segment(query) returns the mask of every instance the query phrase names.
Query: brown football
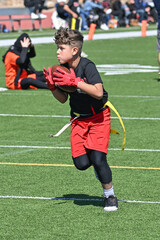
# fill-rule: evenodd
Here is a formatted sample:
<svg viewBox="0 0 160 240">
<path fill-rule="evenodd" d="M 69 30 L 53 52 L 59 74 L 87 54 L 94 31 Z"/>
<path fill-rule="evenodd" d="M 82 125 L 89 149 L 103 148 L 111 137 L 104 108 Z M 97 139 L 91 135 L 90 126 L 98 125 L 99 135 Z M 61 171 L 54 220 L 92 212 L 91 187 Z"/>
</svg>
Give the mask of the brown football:
<svg viewBox="0 0 160 240">
<path fill-rule="evenodd" d="M 72 86 L 64 85 L 57 85 L 56 83 L 56 87 L 57 87 L 62 90 L 69 93 L 74 92 L 76 91 L 76 87 Z M 70 73 L 70 70 L 67 68 L 63 66 L 55 64 L 55 65 L 52 66 L 52 75 L 54 71 L 55 72 L 59 72 L 57 70 L 57 68 L 61 68 L 63 70 L 68 73 Z"/>
</svg>

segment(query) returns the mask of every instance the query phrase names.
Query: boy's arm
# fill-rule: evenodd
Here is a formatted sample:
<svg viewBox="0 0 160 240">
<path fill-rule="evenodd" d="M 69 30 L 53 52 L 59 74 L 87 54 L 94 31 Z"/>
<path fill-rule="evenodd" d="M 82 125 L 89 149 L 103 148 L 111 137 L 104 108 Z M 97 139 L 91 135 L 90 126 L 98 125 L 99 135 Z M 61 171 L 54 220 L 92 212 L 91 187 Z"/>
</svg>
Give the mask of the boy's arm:
<svg viewBox="0 0 160 240">
<path fill-rule="evenodd" d="M 80 81 L 79 83 L 78 81 L 77 88 L 78 88 L 94 98 L 98 99 L 99 101 L 103 96 L 103 88 L 102 83 L 98 83 L 94 85 L 90 84 Z"/>
<path fill-rule="evenodd" d="M 103 88 L 102 83 L 89 84 L 84 81 L 86 80 L 79 78 L 81 77 L 76 77 L 74 70 L 71 67 L 70 72 L 70 73 L 65 72 L 65 71 L 60 68 L 57 68 L 58 72 L 54 72 L 53 75 L 53 80 L 56 84 L 61 85 L 65 85 L 72 86 L 76 87 L 85 92 L 89 95 L 99 100 L 103 97 Z"/>
</svg>

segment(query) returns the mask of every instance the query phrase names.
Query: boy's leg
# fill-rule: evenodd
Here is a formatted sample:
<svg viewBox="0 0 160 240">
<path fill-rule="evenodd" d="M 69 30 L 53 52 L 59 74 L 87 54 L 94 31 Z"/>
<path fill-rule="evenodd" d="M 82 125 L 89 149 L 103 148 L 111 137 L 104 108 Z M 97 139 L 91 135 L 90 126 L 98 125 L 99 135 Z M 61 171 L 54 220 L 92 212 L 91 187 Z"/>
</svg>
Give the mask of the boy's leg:
<svg viewBox="0 0 160 240">
<path fill-rule="evenodd" d="M 93 165 L 98 176 L 98 178 L 101 183 L 103 188 L 105 205 L 104 210 L 107 211 L 114 211 L 118 210 L 118 202 L 116 197 L 115 196 L 112 184 L 112 173 L 110 168 L 107 162 L 106 155 L 105 153 L 98 151 L 91 151 L 89 157 L 90 155 L 90 160 Z"/>
<path fill-rule="evenodd" d="M 73 158 L 72 156 L 74 164 L 77 169 L 80 170 L 85 170 L 91 166 L 91 163 L 87 155 L 88 154 L 83 154 L 85 155 L 82 155 L 78 157 Z"/>
</svg>

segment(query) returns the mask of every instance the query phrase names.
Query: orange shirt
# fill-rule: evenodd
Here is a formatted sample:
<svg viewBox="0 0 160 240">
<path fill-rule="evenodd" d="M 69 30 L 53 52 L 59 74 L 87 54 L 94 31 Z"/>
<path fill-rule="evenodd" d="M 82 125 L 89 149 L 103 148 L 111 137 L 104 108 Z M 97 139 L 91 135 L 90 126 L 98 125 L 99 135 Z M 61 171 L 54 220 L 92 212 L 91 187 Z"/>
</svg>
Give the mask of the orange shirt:
<svg viewBox="0 0 160 240">
<path fill-rule="evenodd" d="M 36 78 L 36 74 L 27 75 L 27 71 L 23 69 L 19 79 L 18 84 L 19 85 L 15 86 L 14 81 L 16 76 L 18 72 L 19 67 L 16 63 L 17 58 L 19 58 L 19 56 L 12 52 L 8 52 L 5 58 L 5 62 L 4 60 L 5 66 L 5 70 L 6 82 L 6 86 L 10 89 L 21 89 L 21 87 L 20 83 L 23 78 L 32 77 L 32 78 Z"/>
</svg>

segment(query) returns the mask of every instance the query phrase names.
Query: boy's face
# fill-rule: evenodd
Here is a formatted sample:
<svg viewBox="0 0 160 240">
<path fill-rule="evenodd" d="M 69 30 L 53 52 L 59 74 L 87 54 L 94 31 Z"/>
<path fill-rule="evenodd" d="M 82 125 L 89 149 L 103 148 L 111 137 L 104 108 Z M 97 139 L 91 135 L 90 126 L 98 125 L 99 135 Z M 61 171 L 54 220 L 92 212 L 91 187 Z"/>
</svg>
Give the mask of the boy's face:
<svg viewBox="0 0 160 240">
<path fill-rule="evenodd" d="M 63 45 L 58 45 L 57 54 L 57 58 L 60 64 L 64 64 L 70 62 L 73 58 L 73 57 L 77 52 L 77 48 L 73 47 L 69 45 L 61 44 Z"/>
</svg>

